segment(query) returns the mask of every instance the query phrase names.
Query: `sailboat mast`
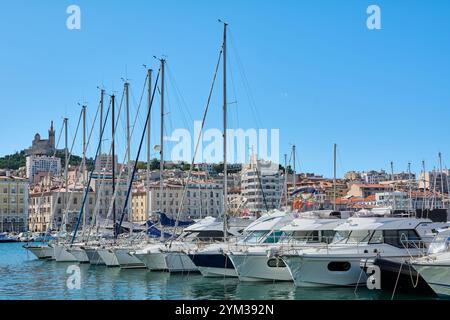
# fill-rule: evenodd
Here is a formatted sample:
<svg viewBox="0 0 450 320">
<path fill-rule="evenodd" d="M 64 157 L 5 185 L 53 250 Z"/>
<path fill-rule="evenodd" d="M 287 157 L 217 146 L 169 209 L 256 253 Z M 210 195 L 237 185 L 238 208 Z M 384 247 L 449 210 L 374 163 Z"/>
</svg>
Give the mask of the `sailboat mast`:
<svg viewBox="0 0 450 320">
<path fill-rule="evenodd" d="M 86 175 L 85 177 L 86 169 L 86 110 L 87 106 L 83 106 L 82 108 L 83 116 L 83 149 L 82 170 L 82 181 L 84 187 L 86 183 Z M 85 214 L 83 216 L 83 232 L 84 232 L 86 225 L 86 214 L 87 212 L 85 207 L 84 210 Z"/>
<path fill-rule="evenodd" d="M 224 26 L 223 43 L 223 128 L 223 155 L 224 175 L 223 198 L 223 206 L 224 210 L 223 215 L 224 222 L 223 227 L 224 231 L 224 240 L 228 239 L 227 238 L 227 228 L 228 230 L 227 221 L 227 196 L 228 192 L 227 187 L 228 184 L 227 179 L 227 126 L 227 29 L 228 23 L 223 22 Z"/>
<path fill-rule="evenodd" d="M 285 203 L 285 210 L 287 210 L 288 206 L 288 187 L 287 182 L 288 178 L 287 163 L 287 154 L 284 154 L 285 166 L 284 175 L 285 173 L 284 181 L 284 185 Z"/>
<path fill-rule="evenodd" d="M 442 154 L 440 151 L 438 155 L 439 157 L 439 166 L 441 181 L 441 190 L 442 204 L 442 208 L 445 209 L 445 202 L 444 185 L 444 178 L 442 164 Z"/>
<path fill-rule="evenodd" d="M 336 142 L 333 146 L 333 210 L 336 211 L 336 175 L 337 177 L 336 170 L 336 157 L 337 145 Z"/>
<path fill-rule="evenodd" d="M 148 92 L 147 111 L 149 115 L 149 119 L 147 125 L 147 163 L 146 182 L 146 186 L 147 198 L 146 196 L 147 217 L 147 219 L 149 215 L 150 201 L 150 176 L 151 142 L 151 110 L 152 88 L 152 69 L 148 69 Z"/>
<path fill-rule="evenodd" d="M 103 89 L 101 89 L 100 106 L 100 122 L 99 120 L 100 126 L 99 130 L 100 128 L 99 134 L 100 132 L 100 137 L 101 137 L 103 130 L 103 116 L 104 102 L 104 98 L 105 90 Z M 100 141 L 99 155 L 101 155 L 102 151 L 102 142 Z"/>
<path fill-rule="evenodd" d="M 296 147 L 297 146 L 293 145 L 293 191 L 297 190 L 296 189 Z"/>
<path fill-rule="evenodd" d="M 116 204 L 114 195 L 115 191 L 115 169 L 116 165 L 115 160 L 115 138 L 114 140 L 115 134 L 115 97 L 114 93 L 111 97 L 112 101 L 111 107 L 112 115 L 112 140 L 111 144 L 112 162 L 111 160 L 112 166 L 112 185 L 113 205 L 112 203 L 113 223 L 114 236 L 115 238 L 117 234 L 116 223 Z"/>
<path fill-rule="evenodd" d="M 423 159 L 422 164 L 422 168 L 423 176 L 422 174 L 423 191 L 422 206 L 422 210 L 424 210 L 427 206 L 428 205 L 424 202 L 427 201 L 428 203 L 427 199 L 426 190 L 426 186 L 425 167 L 425 162 Z"/>
<path fill-rule="evenodd" d="M 129 98 L 129 82 L 125 81 L 124 85 L 126 105 L 126 128 L 127 150 L 127 165 L 128 179 L 128 183 L 132 183 L 131 178 L 131 169 L 132 171 L 131 164 L 131 148 L 130 125 L 130 121 Z M 132 222 L 131 201 L 129 201 L 127 207 L 128 220 L 130 224 L 130 235 L 133 233 Z"/>
<path fill-rule="evenodd" d="M 165 60 L 161 59 L 161 101 L 160 100 L 161 107 L 160 122 L 161 120 L 160 131 L 160 208 L 159 206 L 160 212 L 163 212 L 163 196 L 164 178 L 163 173 L 164 175 L 164 109 L 165 87 Z"/>
<path fill-rule="evenodd" d="M 68 118 L 64 118 L 65 136 L 65 178 L 64 176 L 65 184 L 65 188 L 64 205 L 66 206 L 67 210 L 70 208 L 67 204 L 68 200 Z M 67 228 L 68 216 L 68 212 L 66 212 L 65 217 L 65 228 Z"/>
<path fill-rule="evenodd" d="M 412 191 L 411 174 L 411 162 L 409 162 L 408 165 L 408 179 L 409 197 L 409 210 L 411 211 L 413 210 L 412 199 Z"/>
</svg>

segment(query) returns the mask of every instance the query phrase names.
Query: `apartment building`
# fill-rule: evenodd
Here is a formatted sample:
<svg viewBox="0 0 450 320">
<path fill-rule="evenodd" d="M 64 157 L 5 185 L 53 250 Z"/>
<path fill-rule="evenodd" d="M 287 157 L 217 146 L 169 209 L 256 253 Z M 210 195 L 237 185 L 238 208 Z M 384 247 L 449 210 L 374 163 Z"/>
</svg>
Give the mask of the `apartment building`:
<svg viewBox="0 0 450 320">
<path fill-rule="evenodd" d="M 8 176 L 0 176 L 0 232 L 22 232 L 27 230 L 28 204 L 28 180 L 19 178 Z"/>
<path fill-rule="evenodd" d="M 279 208 L 283 189 L 283 177 L 277 165 L 269 161 L 257 160 L 255 156 L 251 156 L 249 163 L 244 166 L 241 173 L 241 189 L 242 197 L 246 199 L 246 208 L 251 215 L 256 215 L 268 210 Z"/>
</svg>

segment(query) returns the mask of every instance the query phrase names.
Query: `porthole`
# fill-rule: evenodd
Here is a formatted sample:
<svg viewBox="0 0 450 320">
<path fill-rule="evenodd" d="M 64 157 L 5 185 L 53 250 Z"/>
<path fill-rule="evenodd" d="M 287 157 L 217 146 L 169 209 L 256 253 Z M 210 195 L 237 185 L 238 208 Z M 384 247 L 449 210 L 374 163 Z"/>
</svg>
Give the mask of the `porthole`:
<svg viewBox="0 0 450 320">
<path fill-rule="evenodd" d="M 351 266 L 351 263 L 343 261 L 333 261 L 328 264 L 328 270 L 331 271 L 335 272 L 338 271 L 344 272 L 350 270 Z"/>
<path fill-rule="evenodd" d="M 278 258 L 272 258 L 267 261 L 267 265 L 272 268 L 285 267 L 287 267 L 286 266 L 283 260 Z"/>
</svg>

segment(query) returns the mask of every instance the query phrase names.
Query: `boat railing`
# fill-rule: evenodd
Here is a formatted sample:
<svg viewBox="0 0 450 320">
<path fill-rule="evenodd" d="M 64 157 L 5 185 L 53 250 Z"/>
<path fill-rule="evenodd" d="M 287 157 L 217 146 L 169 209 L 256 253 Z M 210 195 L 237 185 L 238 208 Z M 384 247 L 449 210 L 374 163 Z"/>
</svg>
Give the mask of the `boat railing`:
<svg viewBox="0 0 450 320">
<path fill-rule="evenodd" d="M 427 253 L 427 246 L 425 242 L 423 240 L 419 239 L 408 239 L 408 237 L 404 234 L 402 234 L 400 238 L 400 242 L 405 250 L 406 250 L 411 259 L 417 257 L 418 255 L 421 257 L 426 255 Z M 412 251 L 413 250 L 416 252 L 412 253 Z"/>
</svg>

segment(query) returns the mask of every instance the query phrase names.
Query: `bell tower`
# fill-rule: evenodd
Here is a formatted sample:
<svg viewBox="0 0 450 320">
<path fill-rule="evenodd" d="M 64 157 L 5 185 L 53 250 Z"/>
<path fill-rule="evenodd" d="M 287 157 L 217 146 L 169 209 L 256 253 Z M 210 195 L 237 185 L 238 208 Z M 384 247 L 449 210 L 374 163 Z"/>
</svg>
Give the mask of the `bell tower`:
<svg viewBox="0 0 450 320">
<path fill-rule="evenodd" d="M 51 126 L 48 132 L 48 135 L 49 147 L 53 149 L 54 151 L 55 147 L 55 133 L 53 125 L 53 121 L 51 121 Z"/>
</svg>

